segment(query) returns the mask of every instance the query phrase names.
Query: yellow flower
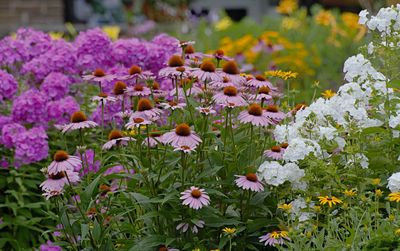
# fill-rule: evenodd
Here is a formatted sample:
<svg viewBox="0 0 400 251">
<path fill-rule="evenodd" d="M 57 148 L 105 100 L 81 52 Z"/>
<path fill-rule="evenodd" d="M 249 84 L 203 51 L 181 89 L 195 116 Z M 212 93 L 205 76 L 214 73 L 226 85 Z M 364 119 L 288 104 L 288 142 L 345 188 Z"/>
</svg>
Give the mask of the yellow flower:
<svg viewBox="0 0 400 251">
<path fill-rule="evenodd" d="M 227 16 L 223 18 L 217 22 L 214 26 L 217 31 L 221 31 L 225 30 L 231 26 L 232 24 L 232 20 Z"/>
<path fill-rule="evenodd" d="M 400 236 L 400 228 L 398 229 L 395 230 L 395 235 Z"/>
<path fill-rule="evenodd" d="M 288 237 L 288 232 L 286 231 L 274 231 L 270 233 L 271 238 L 277 239 L 281 238 L 285 238 Z"/>
<path fill-rule="evenodd" d="M 331 12 L 332 11 L 326 10 L 321 10 L 314 18 L 316 23 L 324 26 L 335 25 L 336 23 L 336 22 L 335 18 Z"/>
<path fill-rule="evenodd" d="M 53 40 L 58 40 L 62 38 L 63 37 L 63 33 L 61 32 L 50 32 L 48 33 L 52 39 Z"/>
<path fill-rule="evenodd" d="M 291 30 L 298 29 L 300 26 L 300 21 L 298 19 L 291 17 L 286 17 L 284 18 L 283 18 L 281 23 L 281 27 L 286 30 Z"/>
<path fill-rule="evenodd" d="M 381 180 L 380 178 L 374 178 L 376 179 L 372 179 L 371 184 L 377 186 L 380 184 Z"/>
<path fill-rule="evenodd" d="M 290 204 L 282 204 L 277 206 L 279 207 L 277 208 L 284 210 L 286 212 L 290 212 L 293 206 Z"/>
<path fill-rule="evenodd" d="M 394 221 L 395 220 L 395 216 L 392 214 L 390 214 L 388 218 L 390 222 L 391 221 Z"/>
<path fill-rule="evenodd" d="M 359 17 L 358 15 L 350 12 L 344 12 L 343 14 L 342 12 L 341 18 L 346 27 L 347 27 L 354 30 L 358 29 L 361 25 L 358 23 Z"/>
<path fill-rule="evenodd" d="M 379 189 L 376 189 L 375 192 L 375 196 L 378 197 L 382 197 L 383 196 L 383 192 Z"/>
<path fill-rule="evenodd" d="M 290 14 L 297 10 L 299 6 L 298 5 L 298 1 L 296 0 L 281 0 L 276 8 L 276 11 L 281 14 Z"/>
<path fill-rule="evenodd" d="M 336 93 L 329 89 L 330 90 L 326 90 L 320 94 L 326 99 L 329 99 L 333 97 Z"/>
<path fill-rule="evenodd" d="M 318 198 L 320 202 L 321 205 L 326 205 L 324 204 L 328 203 L 329 207 L 332 207 L 332 205 L 340 204 L 343 203 L 342 200 L 339 199 L 333 196 L 332 197 L 326 196 L 319 196 Z"/>
<path fill-rule="evenodd" d="M 391 201 L 400 202 L 400 192 L 396 192 L 394 193 L 390 193 L 389 196 L 389 201 Z"/>
<path fill-rule="evenodd" d="M 297 78 L 298 74 L 297 72 L 287 71 L 275 70 L 277 71 L 266 71 L 265 74 L 267 76 L 271 76 L 280 78 L 286 80 L 290 79 L 294 79 Z"/>
<path fill-rule="evenodd" d="M 352 189 L 348 190 L 347 189 L 342 193 L 347 197 L 354 197 L 357 193 L 356 191 Z"/>
<path fill-rule="evenodd" d="M 119 36 L 120 31 L 120 27 L 115 25 L 111 26 L 103 26 L 102 28 L 103 32 L 104 32 L 113 40 L 117 40 Z"/>
<path fill-rule="evenodd" d="M 236 232 L 236 228 L 231 228 L 225 227 L 222 231 L 227 234 L 230 235 L 234 234 Z"/>
</svg>

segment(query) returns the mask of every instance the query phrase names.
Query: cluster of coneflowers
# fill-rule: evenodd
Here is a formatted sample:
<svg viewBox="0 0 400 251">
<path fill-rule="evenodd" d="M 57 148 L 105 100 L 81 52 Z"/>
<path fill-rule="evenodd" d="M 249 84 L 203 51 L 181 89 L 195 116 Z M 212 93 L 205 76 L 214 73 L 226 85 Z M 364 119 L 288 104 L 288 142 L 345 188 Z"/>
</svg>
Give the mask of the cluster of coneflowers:
<svg viewBox="0 0 400 251">
<path fill-rule="evenodd" d="M 211 55 L 196 52 L 191 42 L 180 43 L 183 51 L 182 55 L 173 55 L 157 76 L 135 64 L 124 74 L 113 74 L 104 69 L 97 69 L 90 74 L 83 76 L 84 81 L 98 85 L 99 94 L 90 99 L 101 106 L 102 112 L 101 124 L 89 120 L 83 111 L 72 113 L 70 123 L 56 126 L 64 133 L 76 134 L 79 139 L 78 149 L 83 148 L 85 143 L 85 136 L 91 133 L 89 128 L 97 128 L 96 132 L 108 132 L 108 139 L 98 151 L 115 151 L 117 156 L 120 149 L 126 148 L 127 152 L 133 155 L 146 155 L 148 166 L 134 166 L 135 171 L 146 168 L 154 172 L 162 172 L 162 170 L 151 170 L 156 152 L 173 151 L 181 153 L 181 188 L 190 187 L 181 192 L 180 200 L 191 209 L 197 210 L 210 205 L 210 197 L 206 189 L 195 184 L 193 178 L 187 174 L 189 155 L 197 153 L 195 160 L 204 158 L 211 146 L 225 156 L 228 151 L 235 151 L 234 133 L 245 130 L 250 145 L 256 137 L 265 137 L 271 128 L 304 107 L 300 105 L 286 115 L 279 107 L 279 101 L 282 96 L 278 89 L 263 74 L 255 75 L 242 74 L 237 64 L 229 58 L 220 49 Z M 76 166 L 85 165 L 85 157 L 81 154 L 81 158 L 70 155 L 65 151 L 59 150 L 54 155 L 54 160 L 46 170 L 47 178 L 41 185 L 47 199 L 63 194 L 67 185 L 73 188 L 80 178 Z M 255 193 L 264 191 L 264 185 L 257 175 L 255 160 L 262 157 L 274 160 L 282 159 L 282 155 L 288 145 L 285 143 L 255 154 L 258 149 L 252 149 L 249 158 L 250 172 L 236 174 L 235 183 L 237 187 Z M 260 241 L 268 245 L 282 244 L 284 239 L 288 239 L 287 234 L 278 234 L 274 232 L 260 237 Z M 104 114 L 108 106 L 116 102 L 121 102 L 121 110 L 114 114 L 112 123 L 104 123 Z M 205 225 L 200 219 L 195 225 L 183 222 L 176 229 L 186 232 L 189 228 L 196 232 Z M 114 81 L 113 91 L 106 93 L 102 83 Z M 160 81 L 167 81 L 171 84 L 169 88 L 161 88 Z M 216 137 L 210 139 L 204 136 L 212 132 Z M 234 172 L 244 172 L 245 168 L 237 168 Z M 211 141 L 219 139 L 223 145 Z M 267 147 L 265 142 L 257 147 Z M 129 149 L 140 149 L 130 153 Z M 154 185 L 154 180 L 148 183 Z M 130 148 L 133 144 L 135 148 Z"/>
</svg>

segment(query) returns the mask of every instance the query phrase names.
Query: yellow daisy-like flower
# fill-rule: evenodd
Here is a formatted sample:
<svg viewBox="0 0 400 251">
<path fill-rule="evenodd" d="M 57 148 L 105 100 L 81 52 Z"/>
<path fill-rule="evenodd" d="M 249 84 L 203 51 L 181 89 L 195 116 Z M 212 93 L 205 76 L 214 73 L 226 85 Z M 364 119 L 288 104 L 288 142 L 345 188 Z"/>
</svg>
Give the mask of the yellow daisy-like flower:
<svg viewBox="0 0 400 251">
<path fill-rule="evenodd" d="M 381 180 L 380 178 L 374 178 L 376 179 L 372 179 L 371 184 L 377 186 L 380 184 Z"/>
<path fill-rule="evenodd" d="M 353 189 L 347 190 L 347 189 L 342 193 L 347 197 L 353 197 L 357 195 L 357 192 Z"/>
<path fill-rule="evenodd" d="M 382 193 L 381 189 L 376 189 L 375 192 L 375 196 L 378 197 L 382 197 L 383 195 L 383 191 Z"/>
<path fill-rule="evenodd" d="M 333 97 L 335 94 L 336 96 L 336 93 L 329 89 L 330 90 L 326 90 L 320 94 L 326 99 L 329 99 Z"/>
<path fill-rule="evenodd" d="M 358 23 L 359 17 L 358 15 L 350 12 L 345 12 L 341 14 L 341 17 L 345 26 L 353 30 L 354 30 L 358 29 L 361 25 Z"/>
<path fill-rule="evenodd" d="M 61 32 L 51 32 L 47 33 L 49 34 L 52 40 L 58 40 L 62 38 L 63 37 L 63 33 Z"/>
<path fill-rule="evenodd" d="M 278 208 L 284 210 L 286 212 L 290 212 L 293 206 L 290 204 L 285 204 L 287 203 L 279 205 L 278 204 Z"/>
<path fill-rule="evenodd" d="M 119 36 L 120 30 L 121 30 L 119 26 L 114 25 L 112 26 L 103 26 L 102 28 L 103 32 L 104 32 L 113 40 L 117 40 Z"/>
<path fill-rule="evenodd" d="M 222 231 L 227 234 L 231 235 L 235 233 L 236 232 L 236 228 L 231 228 L 225 227 Z"/>
<path fill-rule="evenodd" d="M 285 80 L 292 79 L 293 79 L 297 78 L 298 74 L 297 72 L 287 71 L 275 70 L 277 71 L 266 71 L 265 74 L 267 76 L 277 77 Z"/>
<path fill-rule="evenodd" d="M 297 0 L 281 0 L 276 8 L 276 11 L 281 14 L 290 14 L 292 13 L 299 8 Z"/>
<path fill-rule="evenodd" d="M 327 202 L 330 208 L 331 207 L 334 205 L 343 203 L 343 201 L 333 196 L 332 197 L 326 196 L 319 196 L 318 198 L 320 202 L 321 205 L 325 205 Z"/>
<path fill-rule="evenodd" d="M 217 31 L 221 31 L 225 30 L 231 26 L 233 22 L 232 21 L 229 17 L 225 17 L 223 18 L 214 25 L 214 26 Z"/>
<path fill-rule="evenodd" d="M 324 26 L 335 25 L 336 23 L 335 17 L 334 16 L 331 11 L 327 10 L 321 10 L 314 18 L 315 22 L 320 25 Z"/>
<path fill-rule="evenodd" d="M 297 29 L 299 28 L 301 24 L 299 20 L 295 18 L 291 17 L 287 17 L 283 18 L 281 23 L 281 27 L 286 30 L 292 30 Z"/>
<path fill-rule="evenodd" d="M 400 192 L 396 192 L 394 193 L 390 193 L 388 199 L 389 197 L 389 201 L 391 201 L 400 202 Z"/>
<path fill-rule="evenodd" d="M 400 236 L 400 228 L 398 229 L 395 230 L 395 235 Z"/>
<path fill-rule="evenodd" d="M 283 230 L 281 231 L 274 231 L 270 233 L 271 238 L 277 239 L 282 238 L 288 237 L 288 232 Z"/>
</svg>

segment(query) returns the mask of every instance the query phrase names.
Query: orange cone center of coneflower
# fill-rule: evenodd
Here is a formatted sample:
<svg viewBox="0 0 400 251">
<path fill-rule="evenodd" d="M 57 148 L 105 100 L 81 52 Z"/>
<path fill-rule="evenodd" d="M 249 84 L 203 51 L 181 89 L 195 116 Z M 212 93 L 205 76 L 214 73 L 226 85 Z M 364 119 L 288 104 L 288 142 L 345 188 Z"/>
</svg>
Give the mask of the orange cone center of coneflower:
<svg viewBox="0 0 400 251">
<path fill-rule="evenodd" d="M 105 184 L 101 184 L 99 187 L 100 191 L 104 192 L 108 192 L 111 191 L 111 187 Z"/>
<path fill-rule="evenodd" d="M 251 104 L 248 109 L 248 113 L 254 116 L 261 116 L 262 114 L 262 109 L 260 105 L 256 104 Z"/>
<path fill-rule="evenodd" d="M 285 149 L 287 148 L 289 144 L 287 143 L 284 143 L 280 144 L 281 149 L 282 148 L 286 148 Z"/>
<path fill-rule="evenodd" d="M 232 86 L 228 86 L 224 88 L 223 91 L 224 95 L 229 96 L 236 96 L 237 94 L 237 88 L 236 88 Z"/>
<path fill-rule="evenodd" d="M 266 81 L 266 78 L 262 75 L 256 75 L 255 78 L 260 81 Z"/>
<path fill-rule="evenodd" d="M 122 138 L 123 136 L 122 132 L 119 130 L 113 130 L 109 133 L 108 138 L 110 140 L 112 140 Z"/>
<path fill-rule="evenodd" d="M 62 150 L 58 150 L 54 155 L 54 161 L 59 162 L 61 162 L 67 160 L 69 155 L 68 154 L 67 152 Z"/>
<path fill-rule="evenodd" d="M 168 66 L 171 67 L 179 67 L 184 65 L 184 63 L 181 57 L 177 55 L 173 55 L 173 57 L 172 55 L 168 62 Z"/>
<path fill-rule="evenodd" d="M 189 126 L 187 124 L 183 123 L 184 124 L 180 124 L 176 127 L 175 132 L 177 135 L 182 136 L 189 136 L 191 134 L 191 130 Z"/>
<path fill-rule="evenodd" d="M 127 86 L 124 82 L 120 81 L 117 81 L 114 86 L 113 93 L 116 95 L 120 95 L 124 94 L 125 90 L 126 90 Z"/>
<path fill-rule="evenodd" d="M 134 123 L 141 123 L 145 120 L 142 118 L 135 118 L 133 119 Z"/>
<path fill-rule="evenodd" d="M 60 171 L 62 172 L 59 172 L 55 174 L 48 174 L 48 176 L 50 179 L 57 180 L 64 178 L 66 176 L 64 171 Z"/>
<path fill-rule="evenodd" d="M 141 67 L 137 66 L 138 65 L 133 65 L 129 70 L 129 74 L 132 75 L 136 74 L 140 74 L 142 71 Z"/>
<path fill-rule="evenodd" d="M 246 178 L 248 181 L 257 182 L 258 180 L 257 176 L 255 175 L 257 174 L 252 173 L 248 173 L 246 176 Z"/>
<path fill-rule="evenodd" d="M 270 88 L 266 86 L 263 86 L 259 88 L 258 93 L 261 94 L 269 94 L 270 90 Z"/>
<path fill-rule="evenodd" d="M 227 77 L 223 77 L 223 82 L 226 83 L 230 81 L 231 80 Z"/>
<path fill-rule="evenodd" d="M 76 111 L 78 112 L 74 112 L 71 117 L 71 122 L 73 123 L 77 123 L 87 121 L 87 118 L 85 114 L 81 111 Z"/>
<path fill-rule="evenodd" d="M 161 133 L 158 131 L 154 131 L 150 133 L 150 137 L 157 137 L 161 136 Z"/>
<path fill-rule="evenodd" d="M 159 250 L 160 251 L 168 251 L 168 249 L 167 248 L 163 246 L 164 247 L 160 247 Z"/>
<path fill-rule="evenodd" d="M 215 54 L 218 56 L 224 56 L 224 51 L 220 49 L 219 49 L 217 50 L 216 50 Z"/>
<path fill-rule="evenodd" d="M 98 94 L 99 97 L 103 98 L 107 98 L 109 96 L 107 94 L 103 92 L 103 93 Z"/>
<path fill-rule="evenodd" d="M 246 79 L 246 81 L 249 81 L 253 79 L 253 77 L 251 76 L 247 76 Z"/>
<path fill-rule="evenodd" d="M 210 111 L 211 110 L 207 108 L 203 108 L 202 111 L 206 113 L 209 113 Z"/>
<path fill-rule="evenodd" d="M 208 61 L 204 62 L 203 62 L 200 67 L 200 69 L 206 72 L 215 72 L 215 66 L 212 62 Z"/>
<path fill-rule="evenodd" d="M 192 190 L 191 193 L 192 197 L 196 198 L 200 198 L 202 194 L 200 190 L 196 189 Z"/>
<path fill-rule="evenodd" d="M 183 71 L 184 73 L 186 69 L 184 68 L 186 67 L 181 66 L 179 67 L 177 67 L 176 70 L 183 73 Z"/>
<path fill-rule="evenodd" d="M 152 104 L 150 100 L 146 98 L 141 98 L 138 103 L 137 111 L 138 109 L 138 111 L 142 111 L 151 110 L 153 108 Z"/>
<path fill-rule="evenodd" d="M 266 108 L 267 111 L 269 112 L 273 112 L 274 113 L 278 112 L 278 107 L 275 105 L 268 105 Z"/>
<path fill-rule="evenodd" d="M 223 67 L 223 72 L 227 73 L 228 74 L 233 74 L 231 75 L 239 74 L 239 70 L 237 64 L 235 62 L 231 61 L 230 61 L 226 63 L 225 63 Z"/>
<path fill-rule="evenodd" d="M 177 103 L 173 101 L 171 101 L 167 103 L 171 106 L 177 106 Z"/>
<path fill-rule="evenodd" d="M 281 147 L 279 146 L 272 146 L 271 149 L 271 151 L 276 152 L 280 152 L 281 151 Z"/>
<path fill-rule="evenodd" d="M 152 86 L 153 90 L 159 90 L 160 86 L 158 82 L 154 82 Z"/>
<path fill-rule="evenodd" d="M 134 86 L 134 90 L 137 91 L 143 91 L 144 89 L 144 87 L 142 85 L 138 84 Z"/>
<path fill-rule="evenodd" d="M 180 149 L 184 150 L 188 150 L 192 149 L 188 146 L 184 145 L 180 147 L 182 148 Z"/>
<path fill-rule="evenodd" d="M 93 73 L 94 76 L 97 77 L 104 77 L 106 75 L 105 72 L 101 69 L 95 69 L 95 71 Z"/>
<path fill-rule="evenodd" d="M 300 103 L 301 104 L 297 104 L 294 109 L 294 110 L 298 111 L 305 108 L 306 106 L 306 104 Z"/>
<path fill-rule="evenodd" d="M 194 47 L 192 45 L 188 45 L 185 49 L 185 51 L 184 49 L 185 54 L 193 54 L 195 51 Z"/>
<path fill-rule="evenodd" d="M 97 209 L 95 208 L 91 208 L 85 213 L 88 215 L 93 215 L 97 213 Z"/>
</svg>

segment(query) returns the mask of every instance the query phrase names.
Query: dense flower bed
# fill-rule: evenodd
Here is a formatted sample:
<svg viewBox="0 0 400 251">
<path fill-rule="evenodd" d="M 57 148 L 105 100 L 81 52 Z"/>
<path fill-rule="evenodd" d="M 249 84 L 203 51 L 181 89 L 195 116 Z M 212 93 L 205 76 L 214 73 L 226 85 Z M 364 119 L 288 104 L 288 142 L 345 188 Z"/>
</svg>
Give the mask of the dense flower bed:
<svg viewBox="0 0 400 251">
<path fill-rule="evenodd" d="M 18 249 L 39 243 L 24 240 L 22 226 L 35 231 L 48 230 L 40 237 L 42 250 L 266 250 L 270 248 L 296 250 L 321 250 L 338 249 L 367 250 L 392 249 L 398 247 L 399 224 L 400 180 L 397 166 L 399 153 L 398 70 L 400 5 L 380 10 L 375 17 L 364 11 L 360 13 L 360 23 L 366 25 L 374 37 L 373 41 L 360 49 L 361 53 L 351 57 L 345 62 L 343 70 L 346 83 L 340 87 L 338 93 L 326 92 L 322 98 L 313 99 L 310 104 L 295 104 L 296 93 L 291 91 L 291 81 L 298 76 L 295 72 L 272 71 L 253 75 L 240 73 L 240 67 L 220 50 L 207 54 L 195 52 L 193 41 L 182 42 L 164 35 L 157 36 L 150 42 L 133 39 L 112 42 L 98 29 L 83 32 L 72 42 L 51 40 L 46 34 L 31 30 L 20 30 L 15 38 L 6 38 L 1 41 L 3 63 L 1 95 L 4 105 L 1 140 L 5 154 L 2 160 L 4 179 L 12 188 L 5 188 L 7 196 L 1 203 L 6 209 L 0 227 L 18 232 L 19 243 L 3 232 L 2 247 Z M 27 188 L 35 190 L 39 185 L 44 197 L 38 202 L 26 202 Z M 28 212 L 23 208 L 44 208 L 44 216 Z M 34 217 L 23 223 L 30 213 Z M 43 175 L 31 177 L 40 170 Z"/>
</svg>

